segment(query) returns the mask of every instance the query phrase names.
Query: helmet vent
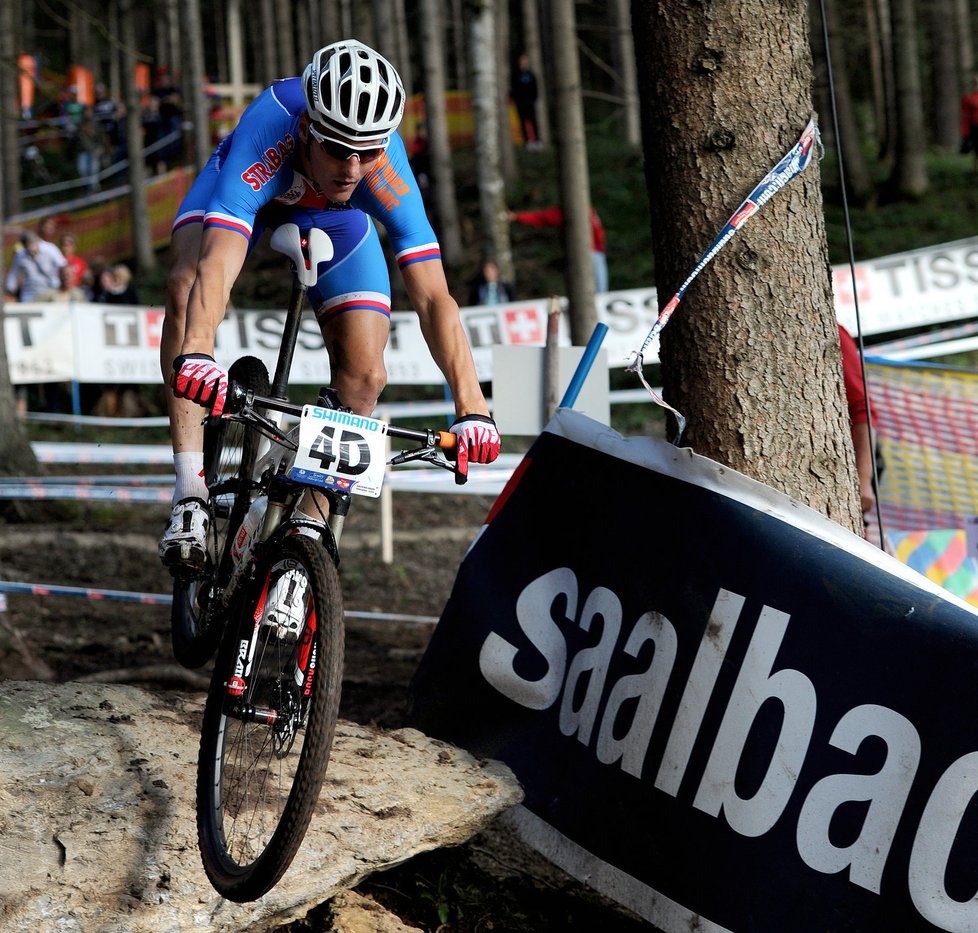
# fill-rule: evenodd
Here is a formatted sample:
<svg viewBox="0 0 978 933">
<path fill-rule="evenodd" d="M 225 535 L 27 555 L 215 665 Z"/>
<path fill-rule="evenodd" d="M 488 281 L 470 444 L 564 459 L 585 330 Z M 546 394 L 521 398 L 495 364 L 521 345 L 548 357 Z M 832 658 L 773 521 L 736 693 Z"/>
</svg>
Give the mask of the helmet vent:
<svg viewBox="0 0 978 933">
<path fill-rule="evenodd" d="M 403 115 L 405 96 L 403 86 L 397 72 L 388 61 L 372 49 L 354 40 L 343 40 L 319 50 L 305 70 L 302 84 L 308 113 L 311 118 L 353 139 L 372 139 L 389 136 L 398 126 Z"/>
</svg>

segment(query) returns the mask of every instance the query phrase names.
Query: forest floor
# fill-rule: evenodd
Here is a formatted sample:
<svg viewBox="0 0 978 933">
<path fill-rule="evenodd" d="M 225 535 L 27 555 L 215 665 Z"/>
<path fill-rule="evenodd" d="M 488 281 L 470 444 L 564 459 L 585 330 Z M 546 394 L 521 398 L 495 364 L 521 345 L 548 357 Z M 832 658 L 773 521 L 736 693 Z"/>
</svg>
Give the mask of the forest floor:
<svg viewBox="0 0 978 933">
<path fill-rule="evenodd" d="M 391 730 L 405 724 L 408 685 L 449 594 L 460 562 L 492 503 L 489 498 L 405 493 L 394 496 L 394 563 L 385 565 L 378 550 L 379 518 L 374 501 L 358 500 L 346 525 L 341 575 L 348 618 L 342 718 Z M 370 877 L 357 888 L 417 929 L 442 933 L 582 931 L 648 931 L 651 927 L 625 914 L 535 855 L 495 825 L 465 845 L 418 856 L 396 869 Z M 65 681 L 79 679 L 132 684 L 144 688 L 204 692 L 204 674 L 185 671 L 173 662 L 169 640 L 169 606 L 99 599 L 10 594 L 0 615 L 0 675 L 6 679 Z M 0 576 L 2 580 L 154 594 L 168 593 L 172 582 L 156 556 L 156 545 L 163 523 L 162 507 L 73 505 L 46 509 L 47 521 L 0 524 Z M 328 933 L 333 927 L 328 903 L 288 929 L 288 933 Z M 400 621 L 357 617 L 364 612 L 404 616 Z"/>
</svg>

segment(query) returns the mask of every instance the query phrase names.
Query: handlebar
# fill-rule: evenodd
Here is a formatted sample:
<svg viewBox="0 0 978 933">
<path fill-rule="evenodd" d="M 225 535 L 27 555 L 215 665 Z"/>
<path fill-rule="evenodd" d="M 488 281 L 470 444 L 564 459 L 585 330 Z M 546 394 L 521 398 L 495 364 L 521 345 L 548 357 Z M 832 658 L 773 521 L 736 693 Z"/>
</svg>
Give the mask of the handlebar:
<svg viewBox="0 0 978 933">
<path fill-rule="evenodd" d="M 451 432 L 429 428 L 417 429 L 402 427 L 388 423 L 387 432 L 389 436 L 415 442 L 420 446 L 396 453 L 388 462 L 393 466 L 419 459 L 453 471 L 457 485 L 465 484 L 468 477 L 468 458 L 462 446 L 462 438 Z M 236 382 L 230 381 L 228 387 L 224 408 L 224 415 L 233 416 L 250 410 L 256 419 L 262 417 L 252 410 L 257 407 L 291 415 L 299 419 L 304 406 L 277 398 L 260 396 Z M 435 451 L 444 451 L 444 460 L 434 457 Z M 272 423 L 263 421 L 266 428 L 276 427 Z"/>
</svg>

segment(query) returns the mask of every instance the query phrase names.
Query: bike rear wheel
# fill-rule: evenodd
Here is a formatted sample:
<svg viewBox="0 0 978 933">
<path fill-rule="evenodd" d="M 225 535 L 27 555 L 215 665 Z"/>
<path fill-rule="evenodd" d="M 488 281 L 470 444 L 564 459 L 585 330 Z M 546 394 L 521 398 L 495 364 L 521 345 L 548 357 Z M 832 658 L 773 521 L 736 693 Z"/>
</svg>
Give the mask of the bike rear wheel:
<svg viewBox="0 0 978 933">
<path fill-rule="evenodd" d="M 204 460 L 205 478 L 210 494 L 208 505 L 209 514 L 208 549 L 204 567 L 196 571 L 187 571 L 175 577 L 171 613 L 171 637 L 174 656 L 183 667 L 200 668 L 212 657 L 219 641 L 222 627 L 208 610 L 212 598 L 226 580 L 231 568 L 229 545 L 251 503 L 251 483 L 261 437 L 251 426 L 211 416 L 206 420 L 204 434 Z M 264 362 L 254 357 L 242 357 L 231 366 L 228 378 L 261 395 L 269 393 L 269 377 Z"/>
<path fill-rule="evenodd" d="M 344 640 L 341 592 L 336 568 L 320 543 L 302 534 L 285 537 L 273 554 L 260 557 L 256 577 L 245 590 L 222 640 L 205 707 L 198 763 L 197 792 L 198 835 L 204 869 L 217 892 L 238 903 L 257 899 L 273 887 L 290 865 L 304 837 L 318 799 L 329 758 L 339 709 Z M 305 626 L 297 642 L 289 645 L 269 637 L 261 624 L 270 583 L 283 571 L 296 572 L 305 579 Z"/>
</svg>

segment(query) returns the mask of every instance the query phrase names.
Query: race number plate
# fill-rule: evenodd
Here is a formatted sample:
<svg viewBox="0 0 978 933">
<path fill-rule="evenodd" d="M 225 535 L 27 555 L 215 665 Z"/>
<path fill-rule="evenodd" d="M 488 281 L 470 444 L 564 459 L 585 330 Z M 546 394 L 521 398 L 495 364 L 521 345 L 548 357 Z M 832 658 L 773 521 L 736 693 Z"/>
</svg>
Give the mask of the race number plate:
<svg viewBox="0 0 978 933">
<path fill-rule="evenodd" d="M 289 475 L 293 480 L 343 492 L 378 498 L 384 480 L 387 455 L 386 435 L 388 426 L 386 422 L 371 418 L 311 405 L 304 405 L 300 422 L 298 450 Z"/>
</svg>

